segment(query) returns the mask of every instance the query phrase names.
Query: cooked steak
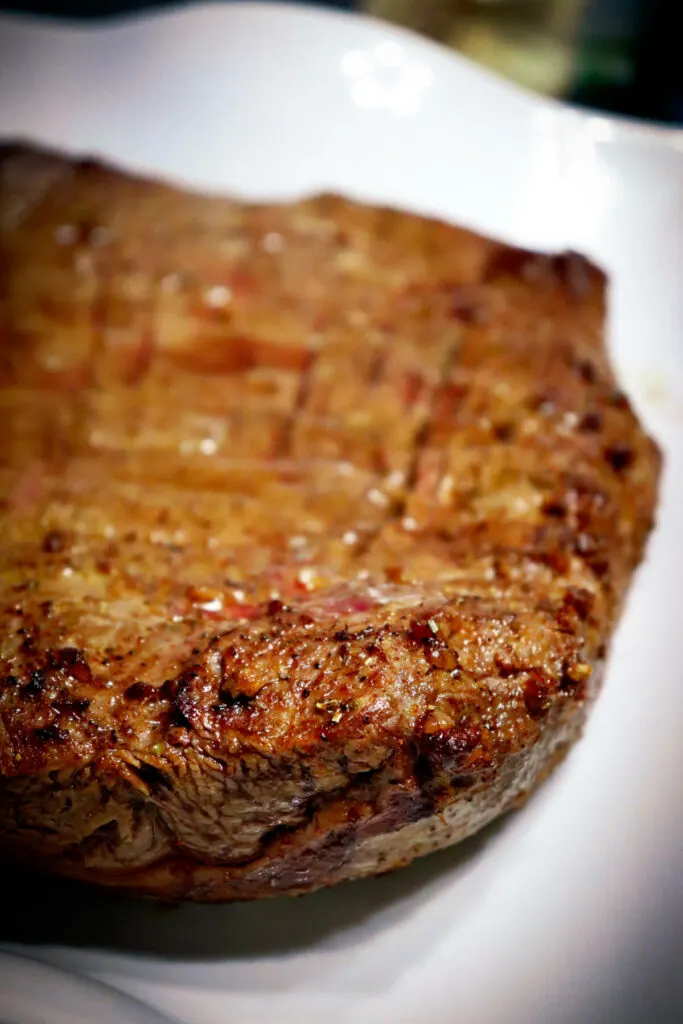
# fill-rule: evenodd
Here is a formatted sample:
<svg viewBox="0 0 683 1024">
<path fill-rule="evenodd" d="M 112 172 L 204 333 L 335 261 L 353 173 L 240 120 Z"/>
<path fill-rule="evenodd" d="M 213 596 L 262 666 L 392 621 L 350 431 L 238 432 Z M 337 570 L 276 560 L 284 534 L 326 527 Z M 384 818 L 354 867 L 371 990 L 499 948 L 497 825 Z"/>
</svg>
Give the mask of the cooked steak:
<svg viewBox="0 0 683 1024">
<path fill-rule="evenodd" d="M 605 278 L 576 254 L 549 257 L 518 250 L 436 221 L 327 195 L 290 205 L 251 205 L 196 195 L 30 147 L 6 146 L 0 155 L 0 315 L 2 552 L 0 566 L 0 845 L 4 855 L 71 876 L 158 897 L 223 901 L 299 892 L 392 868 L 467 836 L 521 800 L 577 737 L 597 688 L 609 640 L 652 522 L 660 457 L 613 378 L 604 346 Z"/>
</svg>

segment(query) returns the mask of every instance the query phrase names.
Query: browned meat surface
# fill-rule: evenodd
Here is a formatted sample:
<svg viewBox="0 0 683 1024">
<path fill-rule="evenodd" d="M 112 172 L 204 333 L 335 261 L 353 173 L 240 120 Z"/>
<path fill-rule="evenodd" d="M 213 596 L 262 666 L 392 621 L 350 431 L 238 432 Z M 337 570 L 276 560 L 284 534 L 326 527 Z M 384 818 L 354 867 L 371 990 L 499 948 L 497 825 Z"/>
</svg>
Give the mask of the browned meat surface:
<svg viewBox="0 0 683 1024">
<path fill-rule="evenodd" d="M 430 220 L 325 195 L 290 206 L 253 206 L 190 194 L 41 151 L 9 145 L 0 153 L 0 500 L 0 845 L 5 855 L 77 877 L 159 896 L 220 900 L 301 891 L 390 868 L 469 834 L 520 800 L 576 738 L 598 683 L 609 639 L 652 521 L 660 459 L 612 376 L 604 346 L 605 282 L 602 273 L 578 256 L 539 257 Z"/>
</svg>

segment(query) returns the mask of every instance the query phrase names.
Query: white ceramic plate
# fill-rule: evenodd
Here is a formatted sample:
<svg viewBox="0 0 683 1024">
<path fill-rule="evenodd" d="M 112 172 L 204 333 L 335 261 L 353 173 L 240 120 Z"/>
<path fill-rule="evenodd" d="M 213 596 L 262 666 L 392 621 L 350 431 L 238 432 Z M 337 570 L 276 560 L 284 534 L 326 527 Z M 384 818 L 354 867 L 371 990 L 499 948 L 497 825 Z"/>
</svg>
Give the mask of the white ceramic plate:
<svg viewBox="0 0 683 1024">
<path fill-rule="evenodd" d="M 88 980 L 32 959 L 7 953 L 0 953 L 0 1020 L 5 1024 L 101 1024 L 171 1024 L 168 1018 L 98 982 Z"/>
<path fill-rule="evenodd" d="M 615 644 L 607 685 L 582 743 L 526 809 L 461 848 L 435 856 L 390 878 L 364 882 L 302 899 L 249 906 L 160 909 L 50 883 L 21 880 L 22 908 L 1 914 L 0 938 L 47 962 L 106 981 L 191 1024 L 269 1022 L 470 1022 L 498 1024 L 635 1020 L 621 1003 L 643 992 L 664 939 L 681 940 L 683 850 L 683 676 L 680 656 L 683 492 L 683 136 L 580 113 L 521 92 L 430 43 L 373 21 L 281 5 L 206 5 L 90 30 L 0 18 L 0 131 L 99 154 L 200 187 L 255 196 L 287 197 L 318 189 L 334 189 L 451 218 L 525 245 L 583 250 L 613 274 L 611 344 L 618 371 L 668 455 L 658 528 Z M 658 983 L 670 988 L 673 974 L 659 966 Z"/>
</svg>

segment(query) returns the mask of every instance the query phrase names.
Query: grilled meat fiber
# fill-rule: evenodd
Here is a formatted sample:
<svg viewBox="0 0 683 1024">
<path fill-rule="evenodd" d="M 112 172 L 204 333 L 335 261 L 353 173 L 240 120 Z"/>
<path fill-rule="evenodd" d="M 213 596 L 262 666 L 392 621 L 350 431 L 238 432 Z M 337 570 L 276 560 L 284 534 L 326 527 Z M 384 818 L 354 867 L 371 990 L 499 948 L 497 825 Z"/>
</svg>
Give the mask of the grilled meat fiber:
<svg viewBox="0 0 683 1024">
<path fill-rule="evenodd" d="M 0 848 L 5 856 L 70 876 L 156 897 L 222 901 L 304 891 L 393 868 L 472 833 L 524 798 L 577 736 L 598 686 L 609 640 L 652 522 L 660 458 L 612 376 L 604 345 L 605 279 L 600 271 L 575 254 L 548 257 L 517 250 L 443 223 L 326 195 L 291 205 L 250 205 L 195 195 L 28 146 L 8 145 L 0 152 L 0 469 L 2 508 L 0 583 Z"/>
</svg>

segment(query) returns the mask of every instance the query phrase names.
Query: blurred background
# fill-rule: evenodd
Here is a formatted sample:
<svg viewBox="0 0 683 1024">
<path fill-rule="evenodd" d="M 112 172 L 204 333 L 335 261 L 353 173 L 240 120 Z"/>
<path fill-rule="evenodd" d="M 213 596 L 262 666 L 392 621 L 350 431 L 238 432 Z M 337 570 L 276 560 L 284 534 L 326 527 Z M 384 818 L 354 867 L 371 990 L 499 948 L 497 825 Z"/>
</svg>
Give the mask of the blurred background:
<svg viewBox="0 0 683 1024">
<path fill-rule="evenodd" d="M 363 11 L 400 23 L 438 40 L 527 87 L 589 107 L 664 123 L 683 125 L 683 61 L 679 54 L 678 24 L 681 11 L 681 0 L 317 0 L 318 5 Z M 97 18 L 114 16 L 131 10 L 176 5 L 157 0 L 0 0 L 0 9 L 74 18 Z"/>
</svg>

